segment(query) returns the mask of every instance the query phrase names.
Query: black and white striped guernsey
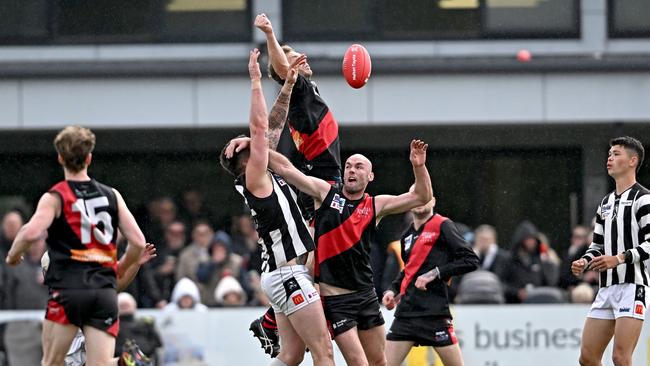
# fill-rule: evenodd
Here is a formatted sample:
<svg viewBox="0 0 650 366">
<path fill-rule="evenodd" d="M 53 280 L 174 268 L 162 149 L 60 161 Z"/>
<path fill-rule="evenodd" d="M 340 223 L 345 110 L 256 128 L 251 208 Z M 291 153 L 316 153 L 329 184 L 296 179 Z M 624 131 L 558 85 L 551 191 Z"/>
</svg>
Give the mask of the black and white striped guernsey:
<svg viewBox="0 0 650 366">
<path fill-rule="evenodd" d="M 615 255 L 629 251 L 630 255 L 626 255 L 626 263 L 600 273 L 600 287 L 607 287 L 615 284 L 632 283 L 649 286 L 650 277 L 645 262 L 650 256 L 650 191 L 637 183 L 619 195 L 614 191 L 605 196 L 598 207 L 592 243 L 584 256 L 589 262 L 594 258 L 600 255 Z"/>
<path fill-rule="evenodd" d="M 262 246 L 262 272 L 270 272 L 285 265 L 291 260 L 315 249 L 314 241 L 309 233 L 307 225 L 302 216 L 296 200 L 296 194 L 281 176 L 269 171 L 268 173 L 273 183 L 273 191 L 268 197 L 262 198 L 256 197 L 245 188 L 245 176 L 243 175 L 236 180 L 235 185 L 236 189 L 244 198 L 247 205 L 250 209 L 259 237 L 258 243 Z"/>
</svg>

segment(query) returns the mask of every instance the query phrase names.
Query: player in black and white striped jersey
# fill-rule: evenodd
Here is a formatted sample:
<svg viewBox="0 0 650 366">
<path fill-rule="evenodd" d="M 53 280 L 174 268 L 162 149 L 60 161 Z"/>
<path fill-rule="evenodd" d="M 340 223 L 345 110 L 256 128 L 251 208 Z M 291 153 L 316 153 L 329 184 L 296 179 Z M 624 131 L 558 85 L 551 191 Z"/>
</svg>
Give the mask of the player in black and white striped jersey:
<svg viewBox="0 0 650 366">
<path fill-rule="evenodd" d="M 334 365 L 332 348 L 319 295 L 304 264 L 309 252 L 316 248 L 296 202 L 296 195 L 282 177 L 268 170 L 269 138 L 269 126 L 266 107 L 261 85 L 261 73 L 258 62 L 259 50 L 251 50 L 248 68 L 252 84 L 252 95 L 249 125 L 251 138 L 249 146 L 242 150 L 233 149 L 231 142 L 222 150 L 220 161 L 223 168 L 237 177 L 236 188 L 243 195 L 255 221 L 263 251 L 262 289 L 269 298 L 275 311 L 280 336 L 283 340 L 280 353 L 269 365 L 275 366 L 291 366 L 301 364 L 306 346 L 310 348 L 314 365 Z M 296 79 L 297 69 L 293 68 L 287 76 Z"/>
<path fill-rule="evenodd" d="M 603 198 L 598 208 L 594 230 L 593 241 L 585 255 L 572 263 L 572 271 L 577 276 L 589 269 L 600 272 L 600 288 L 588 315 L 583 329 L 580 359 L 580 365 L 601 365 L 602 356 L 610 340 L 614 338 L 613 360 L 615 365 L 632 365 L 632 356 L 642 328 L 649 297 L 648 290 L 650 276 L 644 261 L 650 257 L 650 191 L 636 182 L 636 175 L 643 161 L 644 155 L 643 145 L 637 140 L 631 137 L 621 137 L 611 140 L 607 163 L 608 174 L 615 180 L 616 189 Z"/>
</svg>

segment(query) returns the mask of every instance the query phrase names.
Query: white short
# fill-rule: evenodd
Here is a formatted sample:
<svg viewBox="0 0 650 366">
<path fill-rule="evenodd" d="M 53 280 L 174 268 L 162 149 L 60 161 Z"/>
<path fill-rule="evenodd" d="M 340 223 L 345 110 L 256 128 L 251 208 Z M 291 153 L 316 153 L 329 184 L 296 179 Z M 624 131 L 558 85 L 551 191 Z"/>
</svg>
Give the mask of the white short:
<svg viewBox="0 0 650 366">
<path fill-rule="evenodd" d="M 289 315 L 314 302 L 320 301 L 320 297 L 313 284 L 312 278 L 309 274 L 307 268 L 303 265 L 295 265 L 281 267 L 269 273 L 262 273 L 261 278 L 261 285 L 262 289 L 269 299 L 274 310 L 283 314 Z"/>
<path fill-rule="evenodd" d="M 640 285 L 629 283 L 617 284 L 602 288 L 600 288 L 589 312 L 587 317 L 600 319 L 613 320 L 622 317 L 632 317 L 638 319 L 644 320 L 646 309 L 648 302 L 648 286 Z"/>
</svg>

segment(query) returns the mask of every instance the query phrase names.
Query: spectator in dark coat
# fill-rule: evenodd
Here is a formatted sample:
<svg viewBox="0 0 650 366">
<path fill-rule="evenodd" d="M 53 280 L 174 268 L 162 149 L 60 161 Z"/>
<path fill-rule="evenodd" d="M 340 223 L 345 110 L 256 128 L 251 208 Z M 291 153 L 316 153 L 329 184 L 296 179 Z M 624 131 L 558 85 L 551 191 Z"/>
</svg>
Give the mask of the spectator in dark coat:
<svg viewBox="0 0 650 366">
<path fill-rule="evenodd" d="M 505 268 L 502 279 L 506 290 L 506 299 L 508 303 L 521 303 L 527 298 L 527 288 L 533 287 L 552 286 L 556 286 L 559 273 L 559 265 L 551 259 L 548 253 L 549 248 L 541 242 L 537 228 L 530 221 L 524 221 L 519 224 L 514 233 L 512 241 L 510 259 L 508 264 Z"/>
</svg>

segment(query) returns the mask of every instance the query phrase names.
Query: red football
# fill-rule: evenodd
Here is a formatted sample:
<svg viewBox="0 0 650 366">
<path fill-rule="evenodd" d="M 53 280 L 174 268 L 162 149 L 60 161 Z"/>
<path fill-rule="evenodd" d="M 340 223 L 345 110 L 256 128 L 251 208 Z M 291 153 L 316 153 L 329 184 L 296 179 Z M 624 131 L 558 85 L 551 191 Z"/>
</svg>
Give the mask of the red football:
<svg viewBox="0 0 650 366">
<path fill-rule="evenodd" d="M 348 84 L 354 88 L 362 88 L 367 82 L 371 73 L 371 60 L 368 51 L 361 45 L 357 44 L 353 44 L 346 50 L 343 60 L 342 67 L 343 75 Z"/>
</svg>

